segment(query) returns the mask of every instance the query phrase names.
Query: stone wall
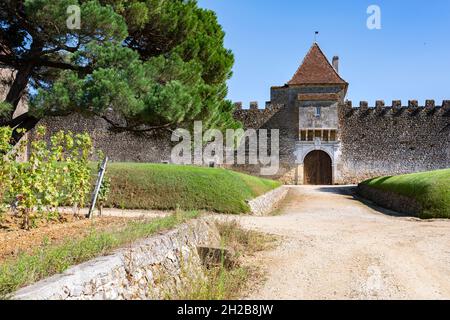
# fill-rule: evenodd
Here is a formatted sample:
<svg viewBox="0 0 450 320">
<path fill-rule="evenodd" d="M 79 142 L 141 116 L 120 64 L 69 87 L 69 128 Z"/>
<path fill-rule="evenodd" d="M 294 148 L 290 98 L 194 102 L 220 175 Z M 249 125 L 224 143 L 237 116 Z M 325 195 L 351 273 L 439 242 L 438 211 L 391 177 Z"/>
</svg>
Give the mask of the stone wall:
<svg viewBox="0 0 450 320">
<path fill-rule="evenodd" d="M 275 104 L 267 103 L 266 109 L 258 109 L 257 103 L 251 103 L 250 109 L 242 109 L 242 105 L 239 103 L 236 104 L 237 109 L 235 113 L 236 119 L 242 122 L 245 129 L 278 129 L 280 140 L 280 168 L 277 174 L 273 176 L 265 176 L 265 178 L 278 180 L 286 184 L 295 184 L 298 176 L 297 167 L 295 163 L 295 146 L 298 139 L 298 122 L 299 112 L 297 107 L 289 107 L 281 103 L 289 100 L 280 96 Z M 234 165 L 231 169 L 251 175 L 260 176 L 261 169 L 261 165 Z M 280 89 L 285 94 L 289 93 L 283 89 Z M 276 89 L 274 92 L 278 92 Z M 270 147 L 270 143 L 267 145 Z"/>
<path fill-rule="evenodd" d="M 193 279 L 204 276 L 202 272 L 202 262 L 197 249 L 199 247 L 220 245 L 219 234 L 213 222 L 204 219 L 200 219 L 183 225 L 175 230 L 139 242 L 129 247 L 118 250 L 112 255 L 99 258 L 71 268 L 62 274 L 54 276 L 18 291 L 13 298 L 17 300 L 145 300 L 151 299 L 158 300 L 170 297 L 176 297 L 177 292 L 192 284 Z"/>
<path fill-rule="evenodd" d="M 337 129 L 338 123 L 337 114 L 338 102 L 332 103 L 331 102 L 324 106 L 323 103 L 317 106 L 321 108 L 321 113 L 320 117 L 316 117 L 316 106 L 314 101 L 305 101 L 304 106 L 300 107 L 299 122 L 299 129 Z"/>
<path fill-rule="evenodd" d="M 277 209 L 282 201 L 285 199 L 289 191 L 289 187 L 282 186 L 254 199 L 249 202 L 249 205 L 251 209 L 252 214 L 259 216 L 267 215 L 271 213 Z"/>
<path fill-rule="evenodd" d="M 450 167 L 450 119 L 449 102 L 445 101 L 442 106 L 435 106 L 434 101 L 428 100 L 425 107 L 419 107 L 417 101 L 410 101 L 408 107 L 402 107 L 400 101 L 394 101 L 392 106 L 386 107 L 382 101 L 378 101 L 375 107 L 370 108 L 366 102 L 362 102 L 359 108 L 353 108 L 350 104 L 337 106 L 339 142 L 332 147 L 334 151 L 329 153 L 333 163 L 334 184 L 354 184 L 376 176 L 400 174 L 446 168 Z M 104 120 L 97 118 L 87 118 L 77 114 L 66 117 L 46 118 L 40 122 L 49 128 L 50 133 L 63 129 L 77 132 L 86 131 L 93 137 L 95 149 L 103 150 L 113 161 L 130 162 L 170 162 L 172 145 L 169 132 L 157 135 L 125 133 L 116 133 L 109 130 L 109 126 Z M 252 103 L 250 109 L 242 109 L 242 105 L 238 103 L 235 117 L 244 123 L 244 128 L 265 129 L 278 129 L 280 133 L 280 169 L 276 175 L 267 178 L 275 179 L 287 184 L 303 184 L 302 155 L 318 147 L 313 143 L 308 147 L 299 142 L 300 109 L 312 113 L 313 107 L 301 106 L 298 102 L 286 105 L 279 103 L 268 103 L 265 109 L 258 109 L 257 103 Z M 287 101 L 299 94 L 299 89 L 278 88 L 272 92 L 272 99 L 276 98 L 278 102 Z M 235 170 L 258 176 L 261 170 L 260 166 L 241 165 L 230 167 Z M 334 111 L 335 105 L 331 104 L 324 108 Z M 335 119 L 329 118 L 332 126 Z M 320 149 L 325 150 L 323 144 Z"/>
<path fill-rule="evenodd" d="M 70 130 L 74 132 L 86 132 L 90 134 L 93 140 L 95 150 L 102 150 L 111 160 L 117 162 L 148 162 L 153 163 L 170 162 L 172 146 L 171 137 L 171 132 L 167 132 L 155 134 L 145 133 L 139 134 L 128 132 L 114 132 L 110 130 L 110 126 L 105 120 L 95 117 L 91 118 L 87 118 L 79 114 L 73 114 L 66 117 L 49 117 L 40 121 L 38 125 L 43 125 L 47 128 L 48 136 L 61 130 L 67 131 Z M 31 132 L 31 140 L 33 134 Z"/>
<path fill-rule="evenodd" d="M 225 166 L 222 167 L 226 168 L 231 169 L 235 171 L 243 173 L 268 179 L 271 179 L 279 181 L 284 184 L 289 185 L 296 185 L 300 180 L 300 184 L 303 180 L 303 173 L 299 172 L 300 166 L 294 163 L 280 163 L 279 169 L 276 175 L 268 176 L 261 176 L 261 169 L 264 167 L 260 165 L 243 165 Z"/>
<path fill-rule="evenodd" d="M 357 191 L 360 196 L 378 205 L 396 212 L 414 216 L 419 216 L 422 212 L 423 208 L 415 199 L 404 196 L 396 193 L 375 188 L 363 184 L 359 184 Z"/>
<path fill-rule="evenodd" d="M 338 169 L 341 179 L 337 183 L 358 183 L 369 178 L 378 176 L 402 174 L 446 168 L 450 167 L 450 105 L 449 101 L 444 101 L 442 107 L 436 107 L 434 101 L 428 100 L 425 107 L 419 107 L 417 101 L 410 101 L 407 107 L 402 107 L 400 101 L 394 101 L 392 107 L 386 107 L 382 101 L 378 101 L 375 108 L 369 108 L 367 102 L 362 102 L 359 108 L 353 108 L 350 101 L 339 109 L 339 120 L 341 147 L 341 157 L 338 163 Z"/>
<path fill-rule="evenodd" d="M 367 102 L 361 102 L 359 108 L 353 108 L 351 102 L 337 107 L 337 126 L 339 134 L 339 140 L 338 149 L 332 154 L 334 183 L 339 184 L 355 184 L 367 179 L 379 176 L 402 174 L 441 169 L 450 167 L 450 101 L 444 101 L 441 106 L 436 106 L 434 100 L 428 100 L 425 107 L 420 107 L 417 101 L 411 100 L 407 106 L 402 106 L 401 101 L 394 101 L 392 106 L 386 107 L 383 101 L 377 101 L 375 107 L 369 107 Z M 245 126 L 251 128 L 280 129 L 280 169 L 276 176 L 266 177 L 278 180 L 286 184 L 303 184 L 303 170 L 301 159 L 297 154 L 302 146 L 298 142 L 299 119 L 302 122 L 299 110 L 311 111 L 306 107 L 295 104 L 290 106 L 282 106 L 262 124 L 260 119 L 256 120 L 252 113 L 261 114 L 261 110 L 241 110 L 240 118 L 252 118 L 254 122 L 244 121 Z M 271 97 L 288 103 L 290 96 L 294 96 L 297 92 L 289 93 L 289 88 L 274 88 Z M 241 165 L 232 167 L 236 170 L 254 175 L 260 175 L 260 166 Z M 327 107 L 334 109 L 334 105 Z"/>
</svg>

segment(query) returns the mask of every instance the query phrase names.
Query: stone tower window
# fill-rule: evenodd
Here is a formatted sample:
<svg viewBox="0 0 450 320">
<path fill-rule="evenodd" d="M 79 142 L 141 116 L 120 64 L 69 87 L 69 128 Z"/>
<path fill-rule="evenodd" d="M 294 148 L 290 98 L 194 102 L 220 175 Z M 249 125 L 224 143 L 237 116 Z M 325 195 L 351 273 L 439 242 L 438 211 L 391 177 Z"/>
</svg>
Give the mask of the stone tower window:
<svg viewBox="0 0 450 320">
<path fill-rule="evenodd" d="M 315 110 L 315 117 L 320 118 L 321 116 L 321 107 L 316 107 Z"/>
<path fill-rule="evenodd" d="M 305 142 L 312 142 L 317 140 L 318 138 L 320 141 L 327 142 L 336 142 L 337 140 L 337 131 L 334 129 L 302 129 L 304 130 L 300 130 L 300 141 Z"/>
</svg>

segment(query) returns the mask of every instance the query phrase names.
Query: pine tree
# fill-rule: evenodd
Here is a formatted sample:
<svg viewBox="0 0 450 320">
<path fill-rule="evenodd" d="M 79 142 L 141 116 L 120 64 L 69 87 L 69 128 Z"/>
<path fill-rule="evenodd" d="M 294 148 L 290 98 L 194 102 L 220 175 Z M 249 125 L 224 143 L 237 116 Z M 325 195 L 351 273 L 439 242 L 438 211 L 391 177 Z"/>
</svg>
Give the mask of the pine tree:
<svg viewBox="0 0 450 320">
<path fill-rule="evenodd" d="M 115 130 L 140 132 L 187 126 L 195 120 L 203 120 L 205 128 L 233 128 L 239 126 L 232 117 L 233 105 L 225 99 L 227 92 L 226 82 L 230 77 L 234 59 L 232 53 L 224 47 L 224 33 L 214 12 L 199 8 L 195 0 L 105 0 L 101 1 L 51 0 L 4 0 L 0 5 L 0 66 L 14 69 L 16 73 L 5 100 L 0 104 L 0 125 L 31 130 L 43 116 L 66 115 L 75 112 L 98 116 L 108 121 Z M 67 27 L 67 8 L 71 5 L 78 5 L 81 11 L 81 29 L 72 29 Z M 12 120 L 12 115 L 20 100 L 28 91 L 30 96 L 30 111 Z M 21 135 L 16 133 L 16 141 Z"/>
</svg>

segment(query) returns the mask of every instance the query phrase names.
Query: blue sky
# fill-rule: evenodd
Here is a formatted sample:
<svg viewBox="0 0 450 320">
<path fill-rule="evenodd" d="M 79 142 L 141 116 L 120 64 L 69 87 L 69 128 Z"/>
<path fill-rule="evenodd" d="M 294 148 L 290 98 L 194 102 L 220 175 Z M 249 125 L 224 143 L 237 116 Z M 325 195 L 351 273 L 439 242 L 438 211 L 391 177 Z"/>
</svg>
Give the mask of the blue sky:
<svg viewBox="0 0 450 320">
<path fill-rule="evenodd" d="M 244 102 L 244 107 L 251 101 L 258 101 L 262 106 L 270 97 L 270 86 L 282 85 L 289 81 L 314 40 L 314 31 L 321 31 L 317 41 L 329 59 L 334 55 L 340 55 L 340 74 L 350 84 L 348 98 L 356 104 L 361 100 L 368 100 L 372 106 L 377 99 L 385 100 L 387 104 L 396 99 L 402 99 L 405 105 L 409 99 L 418 99 L 422 105 L 425 99 L 435 99 L 440 106 L 443 99 L 450 99 L 450 0 L 421 1 L 417 0 L 345 0 L 335 1 L 317 0 L 313 1 L 289 0 L 199 0 L 200 6 L 214 10 L 226 33 L 225 45 L 232 50 L 235 55 L 234 75 L 229 82 L 229 99 Z M 381 30 L 369 30 L 366 25 L 368 6 L 376 4 L 381 8 Z"/>
</svg>

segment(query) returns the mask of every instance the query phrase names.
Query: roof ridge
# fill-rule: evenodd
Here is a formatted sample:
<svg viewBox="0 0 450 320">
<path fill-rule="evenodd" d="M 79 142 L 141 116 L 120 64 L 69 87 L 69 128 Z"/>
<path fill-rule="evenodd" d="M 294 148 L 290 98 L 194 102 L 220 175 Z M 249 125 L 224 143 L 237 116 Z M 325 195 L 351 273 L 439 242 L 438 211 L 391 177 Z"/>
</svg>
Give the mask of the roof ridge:
<svg viewBox="0 0 450 320">
<path fill-rule="evenodd" d="M 315 84 L 348 84 L 338 73 L 334 68 L 316 41 L 314 42 L 294 75 L 287 85 Z M 318 55 L 314 56 L 313 55 L 315 49 L 318 50 Z M 325 61 L 325 65 L 323 65 L 323 61 Z"/>
<path fill-rule="evenodd" d="M 325 58 L 325 59 L 328 64 L 332 69 L 337 77 L 341 80 L 346 83 L 346 81 L 341 77 L 327 57 L 321 48 L 316 41 L 313 45 L 317 46 L 317 47 L 321 53 Z"/>
<path fill-rule="evenodd" d="M 312 46 L 309 49 L 307 53 L 303 58 L 301 63 L 297 69 L 297 70 L 292 78 L 288 83 L 289 83 L 293 80 L 295 76 L 300 70 L 304 64 L 307 57 L 309 56 L 311 52 L 314 47 L 315 46 L 319 47 L 319 51 L 320 49 L 320 48 L 317 43 L 318 42 L 314 42 Z M 322 50 L 321 52 L 323 53 Z"/>
</svg>

